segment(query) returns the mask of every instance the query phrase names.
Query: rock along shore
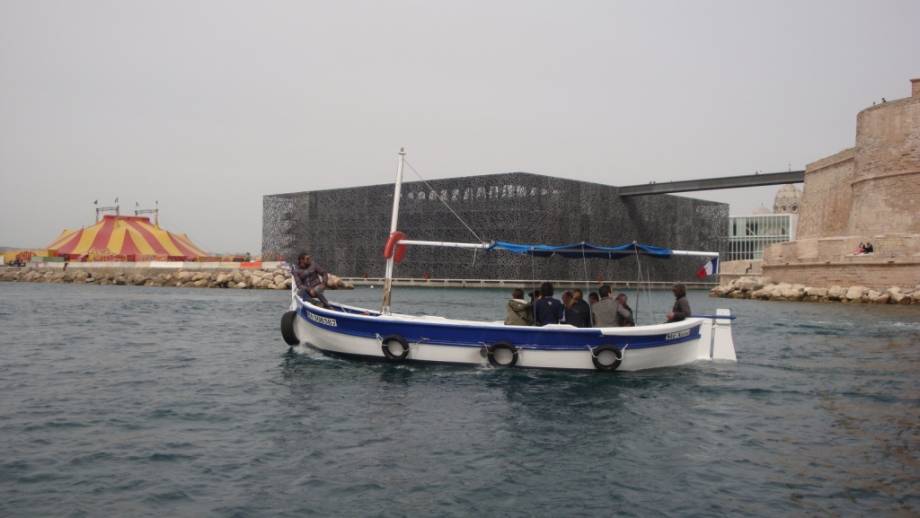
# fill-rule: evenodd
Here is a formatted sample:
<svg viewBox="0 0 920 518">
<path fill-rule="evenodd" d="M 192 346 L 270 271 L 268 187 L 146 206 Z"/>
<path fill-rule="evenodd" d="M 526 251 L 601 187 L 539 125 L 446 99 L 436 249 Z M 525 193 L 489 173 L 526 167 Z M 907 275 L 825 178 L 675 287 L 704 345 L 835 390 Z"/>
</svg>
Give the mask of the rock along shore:
<svg viewBox="0 0 920 518">
<path fill-rule="evenodd" d="M 25 268 L 0 268 L 0 281 L 19 282 L 67 283 L 84 284 L 149 286 L 162 287 L 230 288 L 239 289 L 273 289 L 277 290 L 290 289 L 292 280 L 289 272 L 281 268 L 265 270 L 254 269 L 222 270 L 182 270 L 160 271 L 149 269 L 145 271 L 134 271 L 116 268 L 110 269 L 87 269 L 73 268 L 65 269 Z M 336 286 L 344 288 L 348 286 Z"/>
<path fill-rule="evenodd" d="M 913 290 L 894 287 L 881 291 L 858 285 L 849 287 L 835 286 L 828 288 L 809 287 L 801 284 L 775 283 L 768 278 L 741 277 L 732 281 L 728 284 L 716 287 L 709 291 L 711 296 L 728 298 L 785 301 L 832 302 L 888 304 L 920 304 L 920 284 L 916 285 Z"/>
</svg>

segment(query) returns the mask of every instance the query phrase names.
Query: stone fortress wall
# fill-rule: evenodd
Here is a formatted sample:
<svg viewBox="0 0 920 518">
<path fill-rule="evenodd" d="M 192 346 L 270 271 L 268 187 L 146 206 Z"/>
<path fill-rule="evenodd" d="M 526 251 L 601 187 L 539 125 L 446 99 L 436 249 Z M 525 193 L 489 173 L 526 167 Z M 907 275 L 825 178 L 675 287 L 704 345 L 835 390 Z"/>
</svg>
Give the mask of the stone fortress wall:
<svg viewBox="0 0 920 518">
<path fill-rule="evenodd" d="M 821 286 L 860 284 L 870 288 L 883 289 L 893 286 L 914 287 L 920 280 L 920 78 L 912 81 L 912 97 L 875 105 L 857 114 L 856 146 L 807 165 L 796 240 L 771 246 L 764 252 L 763 273 L 773 281 Z M 854 251 L 860 242 L 872 242 L 875 252 L 870 255 L 855 255 Z"/>
<path fill-rule="evenodd" d="M 620 244 L 635 241 L 673 248 L 717 251 L 728 224 L 728 205 L 678 196 L 648 196 L 620 198 L 615 187 L 527 173 L 508 173 L 429 181 L 430 187 L 421 182 L 403 183 L 399 228 L 411 239 L 472 242 L 476 239 L 438 199 L 439 194 L 484 239 L 531 243 L 561 244 L 584 241 L 600 244 Z M 263 197 L 263 256 L 292 260 L 299 251 L 310 251 L 321 265 L 343 277 L 381 277 L 385 271 L 381 251 L 389 233 L 393 185 L 383 185 L 272 195 Z M 615 261 L 592 259 L 586 261 L 557 258 L 538 259 L 501 252 L 487 253 L 411 246 L 405 261 L 396 267 L 396 277 L 476 279 L 636 280 L 637 261 L 631 257 Z M 683 257 L 667 260 L 642 258 L 643 276 L 655 281 L 692 280 L 703 260 Z"/>
<path fill-rule="evenodd" d="M 851 189 L 839 188 L 843 185 L 848 185 L 852 182 L 855 170 L 854 165 L 855 150 L 851 148 L 808 165 L 806 171 L 807 188 L 804 192 L 797 228 L 797 237 L 802 240 L 826 236 L 848 235 L 848 224 L 850 208 L 852 203 Z"/>
</svg>

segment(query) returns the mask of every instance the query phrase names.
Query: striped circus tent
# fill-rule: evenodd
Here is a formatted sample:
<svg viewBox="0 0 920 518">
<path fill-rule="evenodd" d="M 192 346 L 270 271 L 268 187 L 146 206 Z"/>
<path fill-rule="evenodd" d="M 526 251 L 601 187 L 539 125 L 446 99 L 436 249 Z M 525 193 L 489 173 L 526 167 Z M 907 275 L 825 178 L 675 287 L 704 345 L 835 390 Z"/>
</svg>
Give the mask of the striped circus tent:
<svg viewBox="0 0 920 518">
<path fill-rule="evenodd" d="M 136 216 L 105 215 L 102 220 L 92 226 L 78 230 L 66 230 L 46 248 L 60 256 L 72 259 L 137 261 L 144 260 L 194 260 L 208 255 L 184 234 L 175 234 L 151 223 L 148 217 Z"/>
</svg>

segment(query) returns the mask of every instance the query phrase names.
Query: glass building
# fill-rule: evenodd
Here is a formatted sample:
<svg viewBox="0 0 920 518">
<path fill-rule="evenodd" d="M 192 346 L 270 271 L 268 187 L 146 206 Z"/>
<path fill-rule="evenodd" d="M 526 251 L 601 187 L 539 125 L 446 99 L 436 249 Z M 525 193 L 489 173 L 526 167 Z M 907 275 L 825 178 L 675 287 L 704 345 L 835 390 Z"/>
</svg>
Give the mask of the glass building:
<svg viewBox="0 0 920 518">
<path fill-rule="evenodd" d="M 782 214 L 769 214 L 729 217 L 729 230 L 727 244 L 722 260 L 726 261 L 739 260 L 757 260 L 762 259 L 764 249 L 771 244 L 795 240 L 795 228 L 797 221 L 797 214 L 784 213 Z"/>
</svg>

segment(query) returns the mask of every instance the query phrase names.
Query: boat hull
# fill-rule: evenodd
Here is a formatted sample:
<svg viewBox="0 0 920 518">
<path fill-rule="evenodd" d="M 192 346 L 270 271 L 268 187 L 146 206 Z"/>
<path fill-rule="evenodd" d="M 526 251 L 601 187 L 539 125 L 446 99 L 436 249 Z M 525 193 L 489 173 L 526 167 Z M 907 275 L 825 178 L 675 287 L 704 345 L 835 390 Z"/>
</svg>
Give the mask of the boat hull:
<svg viewBox="0 0 920 518">
<path fill-rule="evenodd" d="M 490 347 L 495 355 L 504 355 L 497 363 L 513 363 L 513 367 L 588 370 L 602 369 L 630 371 L 682 365 L 713 357 L 714 343 L 713 322 L 707 319 L 691 318 L 681 322 L 626 328 L 578 328 L 564 325 L 539 327 L 519 326 L 506 326 L 501 323 L 465 321 L 434 317 L 402 315 L 381 315 L 375 312 L 346 306 L 336 306 L 330 309 L 318 307 L 295 297 L 292 307 L 296 312 L 294 331 L 300 343 L 328 353 L 398 361 L 434 362 L 475 365 L 490 365 Z M 409 350 L 404 354 L 387 354 L 386 343 L 394 341 L 404 344 Z M 619 358 L 614 367 L 610 366 L 610 358 Z M 600 366 L 597 362 L 597 355 L 604 355 Z"/>
</svg>

